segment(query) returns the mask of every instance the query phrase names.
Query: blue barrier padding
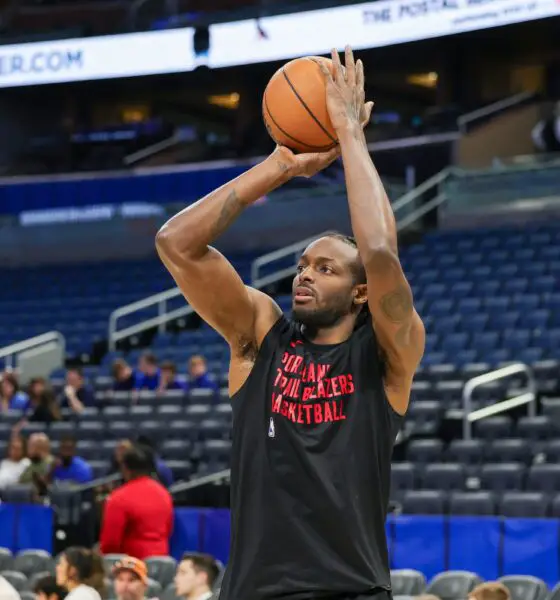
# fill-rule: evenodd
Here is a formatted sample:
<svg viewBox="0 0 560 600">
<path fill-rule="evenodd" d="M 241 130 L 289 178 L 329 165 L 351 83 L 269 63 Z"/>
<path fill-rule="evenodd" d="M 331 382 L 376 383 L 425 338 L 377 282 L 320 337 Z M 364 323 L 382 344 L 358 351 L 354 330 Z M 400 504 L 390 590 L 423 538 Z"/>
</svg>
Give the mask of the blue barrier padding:
<svg viewBox="0 0 560 600">
<path fill-rule="evenodd" d="M 226 564 L 229 557 L 230 531 L 230 511 L 226 509 L 211 510 L 206 512 L 203 538 L 202 543 L 202 551 L 210 554 Z"/>
<path fill-rule="evenodd" d="M 449 570 L 465 570 L 477 573 L 485 580 L 496 580 L 500 575 L 500 551 L 501 525 L 499 517 L 491 517 L 457 516 L 449 519 L 448 527 L 449 543 Z"/>
<path fill-rule="evenodd" d="M 405 568 L 418 570 L 424 573 L 427 579 L 431 579 L 435 575 L 445 569 L 445 519 L 441 516 L 410 516 L 402 515 L 395 518 L 395 536 L 393 542 L 395 546 L 393 553 L 393 569 Z"/>
<path fill-rule="evenodd" d="M 13 552 L 15 548 L 16 511 L 16 506 L 8 504 L 0 504 L 0 546 L 8 549 Z"/>
<path fill-rule="evenodd" d="M 529 574 L 542 579 L 552 588 L 559 581 L 559 521 L 555 519 L 504 519 L 504 540 L 503 561 L 504 575 L 523 574 Z"/>
<path fill-rule="evenodd" d="M 174 528 L 170 543 L 170 553 L 178 561 L 185 552 L 198 552 L 201 546 L 201 530 L 202 526 L 201 519 L 201 509 L 193 508 L 179 508 L 175 510 Z"/>
<path fill-rule="evenodd" d="M 52 508 L 44 506 L 31 505 L 18 505 L 16 508 L 17 512 L 14 545 L 14 551 L 17 552 L 27 549 L 40 549 L 52 553 L 53 547 L 54 515 Z"/>
</svg>

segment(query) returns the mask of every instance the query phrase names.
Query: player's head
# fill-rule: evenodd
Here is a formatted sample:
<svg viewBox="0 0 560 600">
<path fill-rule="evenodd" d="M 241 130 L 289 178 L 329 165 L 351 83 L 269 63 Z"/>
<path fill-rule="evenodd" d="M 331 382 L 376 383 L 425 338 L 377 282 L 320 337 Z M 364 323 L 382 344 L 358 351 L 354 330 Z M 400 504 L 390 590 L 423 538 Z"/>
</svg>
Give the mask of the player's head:
<svg viewBox="0 0 560 600">
<path fill-rule="evenodd" d="M 367 290 L 365 270 L 354 238 L 332 231 L 309 245 L 302 254 L 298 263 L 297 272 L 293 282 L 293 300 L 292 305 L 294 318 L 307 327 L 314 329 L 332 327 L 346 317 L 356 318 L 367 313 Z"/>
<path fill-rule="evenodd" d="M 188 598 L 196 598 L 211 591 L 219 575 L 219 568 L 216 561 L 212 556 L 204 554 L 185 554 L 178 566 L 175 578 L 175 586 L 177 596 Z"/>
<path fill-rule="evenodd" d="M 511 600 L 511 595 L 509 590 L 503 583 L 497 582 L 482 583 L 469 593 L 468 600 Z"/>
</svg>

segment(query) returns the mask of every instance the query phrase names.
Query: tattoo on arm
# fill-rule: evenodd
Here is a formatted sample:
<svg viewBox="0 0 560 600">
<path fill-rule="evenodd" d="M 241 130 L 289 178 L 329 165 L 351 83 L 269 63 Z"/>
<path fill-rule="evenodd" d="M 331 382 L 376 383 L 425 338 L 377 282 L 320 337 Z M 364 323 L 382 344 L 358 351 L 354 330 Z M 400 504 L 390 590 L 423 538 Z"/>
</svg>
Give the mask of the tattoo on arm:
<svg viewBox="0 0 560 600">
<path fill-rule="evenodd" d="M 411 292 L 407 285 L 401 285 L 391 292 L 383 296 L 380 301 L 380 305 L 382 313 L 387 319 L 396 324 L 404 324 L 410 319 L 413 313 L 413 301 Z"/>
<path fill-rule="evenodd" d="M 243 206 L 234 188 L 228 195 L 223 205 L 219 216 L 214 226 L 212 233 L 213 237 L 218 237 L 228 228 L 239 215 L 242 212 Z"/>
</svg>

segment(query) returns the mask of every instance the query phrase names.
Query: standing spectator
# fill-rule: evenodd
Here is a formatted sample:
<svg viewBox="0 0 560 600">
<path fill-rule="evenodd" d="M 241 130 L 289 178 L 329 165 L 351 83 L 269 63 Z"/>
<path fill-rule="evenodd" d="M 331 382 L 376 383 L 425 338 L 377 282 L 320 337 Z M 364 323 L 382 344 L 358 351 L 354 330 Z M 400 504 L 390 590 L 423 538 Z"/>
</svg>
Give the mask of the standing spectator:
<svg viewBox="0 0 560 600">
<path fill-rule="evenodd" d="M 176 379 L 177 370 L 175 364 L 171 361 L 163 361 L 160 367 L 160 382 L 158 391 L 175 390 L 180 390 L 185 389 L 185 385 Z"/>
<path fill-rule="evenodd" d="M 7 456 L 0 464 L 0 491 L 4 488 L 18 483 L 22 474 L 30 464 L 30 460 L 26 456 L 26 451 L 24 439 L 19 436 L 12 436 L 9 442 L 7 452 Z"/>
<path fill-rule="evenodd" d="M 15 589 L 4 577 L 0 575 L 0 600 L 21 600 L 19 593 Z"/>
<path fill-rule="evenodd" d="M 174 480 L 172 471 L 158 453 L 156 448 L 151 439 L 144 435 L 138 437 L 137 443 L 146 450 L 151 457 L 154 472 L 158 479 L 165 487 L 169 488 L 173 484 Z"/>
<path fill-rule="evenodd" d="M 113 386 L 113 391 L 132 391 L 136 386 L 136 375 L 132 369 L 125 360 L 119 358 L 114 361 L 112 366 Z"/>
<path fill-rule="evenodd" d="M 143 561 L 136 558 L 127 556 L 117 562 L 113 567 L 114 585 L 114 591 L 117 600 L 146 600 L 146 593 L 148 586 L 148 573 L 146 564 Z"/>
<path fill-rule="evenodd" d="M 154 391 L 158 389 L 160 384 L 160 371 L 158 367 L 158 362 L 156 356 L 150 352 L 144 352 L 139 359 L 135 388 L 138 389 L 150 390 Z"/>
<path fill-rule="evenodd" d="M 215 559 L 211 556 L 206 554 L 184 554 L 176 572 L 175 581 L 176 595 L 187 600 L 209 600 L 212 596 L 212 590 L 219 575 L 220 570 Z"/>
<path fill-rule="evenodd" d="M 509 590 L 505 585 L 500 582 L 488 582 L 479 585 L 469 593 L 468 600 L 511 600 L 511 595 Z"/>
<path fill-rule="evenodd" d="M 63 481 L 78 484 L 83 484 L 88 483 L 93 480 L 93 472 L 91 466 L 82 458 L 76 455 L 76 439 L 72 436 L 66 436 L 61 441 L 60 445 L 59 456 L 53 466 L 51 477 L 52 482 L 59 482 Z"/>
<path fill-rule="evenodd" d="M 29 403 L 29 399 L 26 393 L 20 390 L 18 380 L 15 374 L 11 372 L 4 372 L 2 378 L 0 389 L 0 412 L 4 412 L 8 410 L 17 410 L 25 412 L 27 409 Z"/>
<path fill-rule="evenodd" d="M 49 575 L 39 579 L 35 584 L 34 591 L 37 600 L 63 600 L 66 598 L 67 594 L 66 590 L 61 586 L 57 584 L 55 577 Z"/>
<path fill-rule="evenodd" d="M 42 433 L 34 433 L 29 437 L 28 444 L 28 456 L 30 460 L 30 464 L 21 475 L 20 479 L 20 483 L 34 483 L 40 496 L 45 492 L 49 477 L 55 460 L 50 451 L 50 441 L 46 434 Z"/>
<path fill-rule="evenodd" d="M 189 389 L 209 389 L 217 391 L 218 387 L 216 383 L 208 372 L 206 359 L 201 355 L 193 355 L 190 359 L 188 364 L 189 380 Z"/>
<path fill-rule="evenodd" d="M 151 556 L 164 556 L 169 554 L 169 538 L 172 532 L 173 522 L 173 505 L 171 495 L 161 484 L 150 477 L 153 462 L 147 452 L 140 447 L 136 446 L 125 452 L 122 461 L 122 472 L 125 482 L 122 486 L 111 493 L 106 502 L 100 538 L 100 547 L 103 554 L 122 553 L 141 559 Z"/>
<path fill-rule="evenodd" d="M 72 368 L 67 370 L 66 379 L 66 383 L 60 404 L 62 408 L 70 408 L 75 414 L 79 414 L 83 411 L 85 407 L 90 407 L 95 405 L 95 397 L 92 389 L 86 383 L 81 369 L 77 368 Z"/>
<path fill-rule="evenodd" d="M 56 583 L 69 591 L 66 600 L 101 600 L 105 592 L 105 573 L 102 558 L 96 553 L 91 550 L 80 547 L 70 547 L 63 552 L 56 566 Z"/>
</svg>

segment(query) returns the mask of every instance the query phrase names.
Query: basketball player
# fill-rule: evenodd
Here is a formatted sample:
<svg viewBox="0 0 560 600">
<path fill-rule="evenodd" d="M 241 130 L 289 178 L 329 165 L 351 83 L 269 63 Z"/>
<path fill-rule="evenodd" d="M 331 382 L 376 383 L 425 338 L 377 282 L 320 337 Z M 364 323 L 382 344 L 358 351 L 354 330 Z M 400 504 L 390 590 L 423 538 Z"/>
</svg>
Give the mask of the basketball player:
<svg viewBox="0 0 560 600">
<path fill-rule="evenodd" d="M 362 129 L 371 114 L 372 103 L 364 104 L 364 66 L 346 49 L 345 70 L 333 50 L 334 77 L 325 69 L 329 113 L 341 147 L 324 154 L 292 154 L 287 148 L 277 148 L 270 157 L 169 220 L 156 237 L 159 254 L 193 309 L 228 341 L 231 349 L 229 388 L 233 411 L 233 432 L 231 488 L 232 533 L 229 564 L 221 590 L 221 600 L 306 600 L 324 598 L 342 600 L 391 599 L 385 525 L 390 482 L 390 462 L 394 440 L 408 405 L 411 382 L 424 348 L 424 328 L 414 309 L 412 295 L 398 260 L 395 220 L 383 186 L 370 157 Z M 295 176 L 311 176 L 335 160 L 339 150 L 342 156 L 354 239 L 336 233 L 314 241 L 301 255 L 293 283 L 293 320 L 288 319 L 270 297 L 245 285 L 228 261 L 211 245 L 246 207 Z"/>
</svg>

